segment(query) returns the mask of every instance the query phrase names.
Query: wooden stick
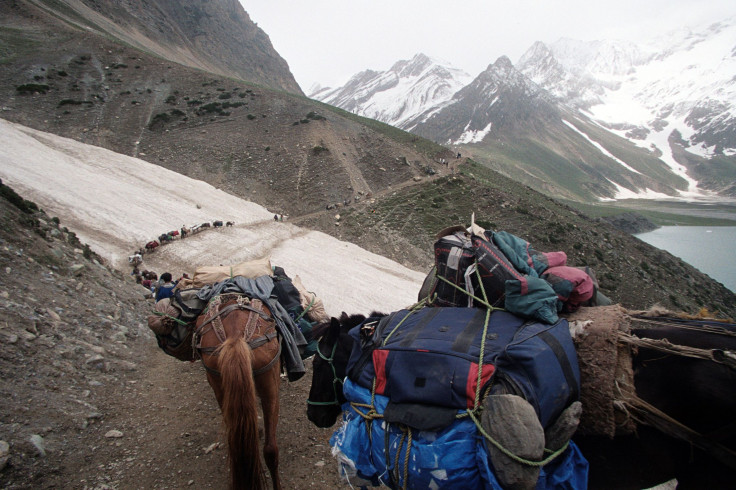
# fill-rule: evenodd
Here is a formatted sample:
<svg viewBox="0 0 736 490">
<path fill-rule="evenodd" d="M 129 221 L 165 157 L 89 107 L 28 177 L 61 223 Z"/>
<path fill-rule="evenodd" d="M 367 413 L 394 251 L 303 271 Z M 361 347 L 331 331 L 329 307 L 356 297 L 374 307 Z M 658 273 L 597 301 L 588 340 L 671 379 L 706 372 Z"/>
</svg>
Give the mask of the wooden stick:
<svg viewBox="0 0 736 490">
<path fill-rule="evenodd" d="M 652 405 L 635 396 L 627 398 L 623 401 L 629 413 L 641 423 L 650 425 L 668 435 L 688 442 L 705 451 L 729 467 L 736 470 L 736 452 L 704 436 L 674 419 Z"/>
<path fill-rule="evenodd" d="M 724 351 L 720 349 L 704 349 L 678 345 L 672 343 L 666 339 L 659 340 L 655 339 L 642 338 L 619 331 L 619 340 L 624 343 L 633 346 L 655 349 L 667 353 L 712 361 L 727 366 L 732 369 L 736 370 L 736 357 L 728 351 Z"/>
</svg>

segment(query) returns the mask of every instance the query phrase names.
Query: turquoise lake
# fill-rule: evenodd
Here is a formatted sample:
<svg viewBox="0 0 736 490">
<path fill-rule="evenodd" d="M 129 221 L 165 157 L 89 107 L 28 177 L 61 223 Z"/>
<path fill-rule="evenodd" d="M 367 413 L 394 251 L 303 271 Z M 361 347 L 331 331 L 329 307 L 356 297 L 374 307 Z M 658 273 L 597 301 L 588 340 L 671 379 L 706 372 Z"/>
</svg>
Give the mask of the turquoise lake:
<svg viewBox="0 0 736 490">
<path fill-rule="evenodd" d="M 636 237 L 649 244 L 669 252 L 718 281 L 732 291 L 736 292 L 736 227 L 678 226 L 665 226 L 653 231 L 636 235 Z"/>
</svg>

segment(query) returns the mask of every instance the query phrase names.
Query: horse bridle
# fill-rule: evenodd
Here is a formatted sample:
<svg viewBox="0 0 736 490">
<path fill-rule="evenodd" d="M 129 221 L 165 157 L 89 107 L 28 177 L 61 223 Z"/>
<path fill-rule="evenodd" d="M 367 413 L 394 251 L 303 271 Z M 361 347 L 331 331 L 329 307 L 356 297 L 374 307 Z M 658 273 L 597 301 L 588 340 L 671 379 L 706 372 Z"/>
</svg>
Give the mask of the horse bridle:
<svg viewBox="0 0 736 490">
<path fill-rule="evenodd" d="M 335 405 L 340 406 L 340 404 L 337 389 L 337 383 L 343 384 L 343 382 L 337 375 L 334 360 L 335 355 L 339 341 L 339 335 L 333 346 L 331 354 L 329 358 L 322 354 L 318 344 L 316 352 L 319 357 L 328 363 L 332 370 L 333 376 L 333 388 L 334 400 L 321 402 L 313 401 L 307 398 L 307 404 L 317 406 L 328 406 Z"/>
</svg>

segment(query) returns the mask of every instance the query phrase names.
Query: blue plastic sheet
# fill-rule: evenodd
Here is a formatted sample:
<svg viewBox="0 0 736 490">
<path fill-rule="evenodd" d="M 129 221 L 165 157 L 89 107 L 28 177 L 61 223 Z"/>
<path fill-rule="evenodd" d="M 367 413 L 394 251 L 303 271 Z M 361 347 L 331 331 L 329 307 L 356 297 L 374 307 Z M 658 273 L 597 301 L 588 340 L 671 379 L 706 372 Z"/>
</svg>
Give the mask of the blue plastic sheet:
<svg viewBox="0 0 736 490">
<path fill-rule="evenodd" d="M 397 426 L 385 423 L 382 419 L 375 419 L 371 422 L 356 412 L 349 403 L 344 406 L 343 424 L 333 435 L 330 442 L 344 477 L 356 488 L 364 488 L 381 483 L 392 488 L 402 488 L 406 476 L 407 488 L 426 489 L 479 489 L 502 490 L 492 471 L 484 441 L 470 417 L 461 418 L 441 431 L 412 431 L 411 446 L 407 456 L 408 435 Z M 587 489 L 588 463 L 572 440 L 567 451 L 543 468 L 536 489 Z M 359 403 L 370 404 L 371 392 L 347 379 L 343 388 L 347 399 Z M 375 407 L 377 413 L 383 413 L 388 402 L 386 397 L 375 395 Z M 367 412 L 367 408 L 358 407 L 363 413 Z"/>
</svg>

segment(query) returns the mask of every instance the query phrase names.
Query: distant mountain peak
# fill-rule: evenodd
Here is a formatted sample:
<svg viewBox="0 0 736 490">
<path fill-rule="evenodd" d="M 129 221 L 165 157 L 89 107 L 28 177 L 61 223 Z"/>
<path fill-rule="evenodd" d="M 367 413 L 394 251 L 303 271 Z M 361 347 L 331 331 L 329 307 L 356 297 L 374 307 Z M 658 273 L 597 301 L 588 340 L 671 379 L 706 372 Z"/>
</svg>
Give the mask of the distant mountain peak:
<svg viewBox="0 0 736 490">
<path fill-rule="evenodd" d="M 514 69 L 513 63 L 511 61 L 506 55 L 502 55 L 492 64 L 493 68 L 497 70 L 510 70 Z"/>
<path fill-rule="evenodd" d="M 732 194 L 722 177 L 736 175 L 736 64 L 736 20 L 728 19 L 695 29 L 684 29 L 641 45 L 619 40 L 582 41 L 562 38 L 550 44 L 537 41 L 521 56 L 515 67 L 507 56 L 500 56 L 474 78 L 458 75 L 459 71 L 420 52 L 409 60 L 398 61 L 386 72 L 360 72 L 343 87 L 315 94 L 314 98 L 413 132 L 443 144 L 492 145 L 512 137 L 516 142 L 528 137 L 533 144 L 548 148 L 544 158 L 553 162 L 559 157 L 569 163 L 569 172 L 587 172 L 587 188 L 572 191 L 572 195 L 610 199 L 617 196 L 704 195 L 701 187 Z M 710 166 L 706 163 L 715 156 L 728 159 Z M 601 141 L 619 150 L 609 150 Z M 526 146 L 518 154 L 528 155 Z"/>
<path fill-rule="evenodd" d="M 419 53 L 409 60 L 401 60 L 396 62 L 389 70 L 403 76 L 417 76 L 430 65 L 434 63 L 432 59 L 423 53 Z"/>
<path fill-rule="evenodd" d="M 412 128 L 420 120 L 427 117 L 426 111 L 446 104 L 457 90 L 471 80 L 470 74 L 453 67 L 448 63 L 437 60 L 423 53 L 419 53 L 410 59 L 397 61 L 389 70 L 383 72 L 368 70 L 356 74 L 342 87 L 310 93 L 313 98 L 363 116 L 368 117 L 402 128 Z"/>
</svg>

